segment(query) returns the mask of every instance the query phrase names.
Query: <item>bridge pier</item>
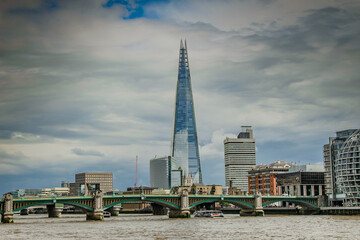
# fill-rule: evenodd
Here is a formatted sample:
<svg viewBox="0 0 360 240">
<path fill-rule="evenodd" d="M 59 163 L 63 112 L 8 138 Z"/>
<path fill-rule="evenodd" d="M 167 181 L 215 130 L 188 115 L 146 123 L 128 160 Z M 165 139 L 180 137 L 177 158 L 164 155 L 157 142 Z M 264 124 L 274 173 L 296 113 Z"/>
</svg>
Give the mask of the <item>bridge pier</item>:
<svg viewBox="0 0 360 240">
<path fill-rule="evenodd" d="M 62 216 L 63 206 L 64 206 L 63 204 L 55 203 L 56 204 L 48 205 L 47 204 L 48 217 L 51 218 L 61 218 Z"/>
<path fill-rule="evenodd" d="M 9 193 L 4 195 L 4 212 L 1 217 L 1 222 L 4 223 L 13 223 L 13 198 L 12 194 Z"/>
<path fill-rule="evenodd" d="M 180 205 L 181 206 L 180 210 L 177 210 L 171 209 L 169 213 L 169 218 L 190 218 L 191 216 L 189 206 L 189 200 L 188 191 L 189 190 L 185 189 L 182 191 Z"/>
<path fill-rule="evenodd" d="M 119 216 L 119 214 L 121 207 L 119 206 L 115 206 L 111 207 L 108 211 L 111 213 L 111 216 Z"/>
<path fill-rule="evenodd" d="M 103 203 L 103 193 L 99 190 L 97 190 L 94 195 L 93 206 L 93 212 L 87 212 L 86 220 L 101 221 L 105 220 L 104 219 L 103 211 L 102 207 Z"/>
<path fill-rule="evenodd" d="M 153 211 L 153 215 L 167 215 L 168 211 L 168 209 L 166 207 L 159 205 L 155 203 L 153 203 L 151 204 Z"/>
<path fill-rule="evenodd" d="M 240 216 L 264 216 L 264 213 L 262 205 L 262 197 L 260 191 L 256 192 L 254 202 L 255 204 L 254 209 L 249 209 L 251 210 L 246 209 L 242 209 L 240 212 Z"/>
</svg>

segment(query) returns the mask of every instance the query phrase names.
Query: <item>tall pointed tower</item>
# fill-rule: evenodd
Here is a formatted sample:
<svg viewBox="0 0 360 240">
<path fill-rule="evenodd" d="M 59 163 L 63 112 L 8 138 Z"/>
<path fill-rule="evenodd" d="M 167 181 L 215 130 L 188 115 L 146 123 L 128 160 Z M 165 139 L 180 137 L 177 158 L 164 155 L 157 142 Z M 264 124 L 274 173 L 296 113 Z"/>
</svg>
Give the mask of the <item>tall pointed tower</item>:
<svg viewBox="0 0 360 240">
<path fill-rule="evenodd" d="M 181 167 L 185 176 L 193 176 L 193 183 L 203 183 L 200 161 L 198 142 L 194 109 L 189 65 L 186 40 L 185 41 L 185 47 L 181 39 L 180 45 L 179 64 L 176 97 L 173 132 L 171 154 L 175 158 L 176 164 L 176 168 Z"/>
</svg>

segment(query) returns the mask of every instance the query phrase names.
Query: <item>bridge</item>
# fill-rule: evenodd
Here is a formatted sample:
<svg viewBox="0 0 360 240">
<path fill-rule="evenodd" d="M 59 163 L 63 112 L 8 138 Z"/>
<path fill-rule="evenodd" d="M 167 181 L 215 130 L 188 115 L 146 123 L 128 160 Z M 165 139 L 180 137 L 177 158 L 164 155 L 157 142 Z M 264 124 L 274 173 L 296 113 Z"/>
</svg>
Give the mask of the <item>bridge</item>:
<svg viewBox="0 0 360 240">
<path fill-rule="evenodd" d="M 87 211 L 87 220 L 103 220 L 103 211 L 109 211 L 114 216 L 118 216 L 120 209 L 119 204 L 129 202 L 143 202 L 152 203 L 154 215 L 159 215 L 165 213 L 161 209 L 168 208 L 170 218 L 190 218 L 190 209 L 203 204 L 218 202 L 224 202 L 234 204 L 242 209 L 241 215 L 264 215 L 263 208 L 271 204 L 278 202 L 285 202 L 294 203 L 301 206 L 306 209 L 319 209 L 319 201 L 318 197 L 290 196 L 262 196 L 258 193 L 250 196 L 230 195 L 189 195 L 185 189 L 180 195 L 147 195 L 143 194 L 137 195 L 122 195 L 104 196 L 101 191 L 94 192 L 92 196 L 56 197 L 34 198 L 21 198 L 13 199 L 12 195 L 8 193 L 0 200 L 0 207 L 1 221 L 4 223 L 13 223 L 13 214 L 27 208 L 39 205 L 47 205 L 48 213 L 49 217 L 61 217 L 61 213 L 64 205 L 70 205 L 82 208 Z"/>
</svg>

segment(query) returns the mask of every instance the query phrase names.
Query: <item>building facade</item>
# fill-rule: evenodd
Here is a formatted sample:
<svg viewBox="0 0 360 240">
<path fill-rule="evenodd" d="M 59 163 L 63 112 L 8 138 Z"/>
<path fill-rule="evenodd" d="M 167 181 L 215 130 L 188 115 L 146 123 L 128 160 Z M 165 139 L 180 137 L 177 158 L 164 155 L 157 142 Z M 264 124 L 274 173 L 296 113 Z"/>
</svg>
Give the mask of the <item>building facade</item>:
<svg viewBox="0 0 360 240">
<path fill-rule="evenodd" d="M 277 174 L 277 182 L 279 190 L 279 195 L 303 196 L 321 196 L 325 194 L 325 190 L 324 171 L 320 172 L 312 172 L 314 171 L 306 172 L 302 171 L 290 172 L 287 173 Z"/>
<path fill-rule="evenodd" d="M 198 142 L 195 117 L 193 97 L 192 93 L 190 72 L 186 40 L 184 45 L 181 40 L 180 47 L 179 62 L 175 109 L 172 141 L 171 150 L 171 156 L 175 158 L 176 162 L 176 166 L 174 169 L 181 167 L 184 175 L 190 175 L 193 177 L 194 183 L 203 183 L 200 161 Z"/>
<path fill-rule="evenodd" d="M 248 190 L 249 194 L 254 194 L 259 191 L 264 195 L 280 195 L 280 190 L 277 183 L 277 175 L 281 173 L 287 173 L 293 164 L 278 160 L 278 161 L 268 165 L 266 164 L 257 165 L 248 171 Z"/>
<path fill-rule="evenodd" d="M 100 190 L 104 193 L 111 192 L 113 191 L 113 174 L 111 173 L 91 173 L 85 172 L 87 173 L 80 173 L 75 175 L 75 183 L 70 183 L 70 194 L 73 195 L 88 195 L 92 192 L 96 190 Z"/>
<path fill-rule="evenodd" d="M 173 157 L 169 156 L 163 156 L 165 157 L 154 158 L 150 160 L 150 186 L 160 188 L 167 189 L 171 188 L 171 169 L 175 164 L 175 160 Z"/>
<path fill-rule="evenodd" d="M 360 129 L 358 129 L 346 140 L 341 148 L 340 148 L 338 156 L 335 161 L 335 173 L 336 185 L 339 189 L 340 192 L 344 193 L 344 206 L 360 206 Z"/>
<path fill-rule="evenodd" d="M 225 178 L 226 186 L 230 187 L 230 181 L 232 181 L 234 187 L 238 188 L 242 191 L 248 191 L 248 171 L 256 165 L 256 161 L 255 140 L 253 137 L 253 132 L 250 126 L 242 126 L 242 132 L 240 132 L 237 138 L 226 138 L 224 141 L 224 147 L 225 169 Z"/>
<path fill-rule="evenodd" d="M 324 145 L 323 148 L 324 163 L 325 171 L 325 193 L 329 198 L 329 204 L 332 206 L 337 205 L 341 205 L 345 198 L 344 194 L 336 184 L 335 167 L 335 163 L 338 157 L 338 154 L 340 149 L 344 143 L 349 137 L 351 135 L 357 130 L 355 129 L 349 129 L 336 132 L 336 137 L 329 137 L 329 143 Z"/>
</svg>

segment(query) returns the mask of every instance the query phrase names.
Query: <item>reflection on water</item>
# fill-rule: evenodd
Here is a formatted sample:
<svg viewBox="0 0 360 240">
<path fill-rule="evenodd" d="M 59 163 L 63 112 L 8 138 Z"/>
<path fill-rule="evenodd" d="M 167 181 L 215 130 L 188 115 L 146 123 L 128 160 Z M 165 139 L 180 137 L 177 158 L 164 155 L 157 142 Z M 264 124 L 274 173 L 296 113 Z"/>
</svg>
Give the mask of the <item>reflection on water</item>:
<svg viewBox="0 0 360 240">
<path fill-rule="evenodd" d="M 118 217 L 106 218 L 104 222 L 90 222 L 85 220 L 85 215 L 64 215 L 59 219 L 51 219 L 44 215 L 32 215 L 24 216 L 14 215 L 15 224 L 0 224 L 0 239 L 79 239 L 85 238 L 90 239 L 176 239 L 182 238 L 193 239 L 314 239 L 360 239 L 360 216 L 300 216 L 270 215 L 263 217 L 240 217 L 237 215 L 227 215 L 223 218 L 213 218 L 170 219 L 166 216 L 138 215 L 122 215 Z"/>
</svg>

